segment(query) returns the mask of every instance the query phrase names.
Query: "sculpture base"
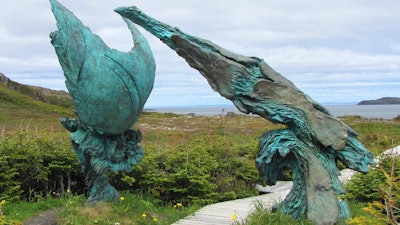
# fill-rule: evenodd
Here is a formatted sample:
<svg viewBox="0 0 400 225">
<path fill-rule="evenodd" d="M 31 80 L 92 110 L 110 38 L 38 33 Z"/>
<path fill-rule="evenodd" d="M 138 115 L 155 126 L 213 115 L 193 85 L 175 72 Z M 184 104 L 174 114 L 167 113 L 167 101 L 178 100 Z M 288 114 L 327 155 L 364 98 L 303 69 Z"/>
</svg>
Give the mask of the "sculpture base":
<svg viewBox="0 0 400 225">
<path fill-rule="evenodd" d="M 110 184 L 107 177 L 104 173 L 107 171 L 124 171 L 128 172 L 132 170 L 132 166 L 141 161 L 144 155 L 143 151 L 140 144 L 141 138 L 141 131 L 130 129 L 119 135 L 102 135 L 91 131 L 82 126 L 77 119 L 62 118 L 61 122 L 65 128 L 71 132 L 70 137 L 72 141 L 74 151 L 77 155 L 83 171 L 85 175 L 85 180 L 88 187 L 88 199 L 85 205 L 94 205 L 98 203 L 96 202 L 119 200 L 119 194 L 115 188 Z"/>
<path fill-rule="evenodd" d="M 85 206 L 90 206 L 95 205 L 99 202 L 110 201 L 118 201 L 120 197 L 120 195 L 116 189 L 110 184 L 107 177 L 103 174 L 96 173 L 93 169 L 94 168 L 89 167 L 85 173 L 85 180 L 88 187 L 88 198 L 85 204 Z"/>
<path fill-rule="evenodd" d="M 349 208 L 345 202 L 339 202 L 338 196 L 346 193 L 337 176 L 334 176 L 339 173 L 335 163 L 334 154 L 327 154 L 328 149 L 321 149 L 314 145 L 303 142 L 289 129 L 269 131 L 263 135 L 260 140 L 260 152 L 257 161 L 257 167 L 265 180 L 270 184 L 274 184 L 277 181 L 279 172 L 285 168 L 290 167 L 293 172 L 293 186 L 291 191 L 280 206 L 281 211 L 289 214 L 296 218 L 300 218 L 304 216 L 316 224 L 320 225 L 337 224 L 339 218 L 348 218 L 350 214 Z"/>
</svg>

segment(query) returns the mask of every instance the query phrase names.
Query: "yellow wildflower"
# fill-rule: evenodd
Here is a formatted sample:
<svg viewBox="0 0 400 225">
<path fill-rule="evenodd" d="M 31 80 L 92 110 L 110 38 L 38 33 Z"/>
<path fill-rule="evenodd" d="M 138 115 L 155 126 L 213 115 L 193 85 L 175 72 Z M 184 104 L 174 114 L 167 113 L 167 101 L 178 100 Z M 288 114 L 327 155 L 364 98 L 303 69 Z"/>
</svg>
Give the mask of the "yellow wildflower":
<svg viewBox="0 0 400 225">
<path fill-rule="evenodd" d="M 143 212 L 142 217 L 146 217 L 147 215 L 148 214 L 144 213 Z"/>
<path fill-rule="evenodd" d="M 153 221 L 156 222 L 159 220 L 157 218 L 153 218 Z"/>
<path fill-rule="evenodd" d="M 124 201 L 125 199 L 122 195 L 120 198 L 120 201 Z"/>
<path fill-rule="evenodd" d="M 235 213 L 234 212 L 231 216 L 231 220 L 234 221 L 236 221 L 237 217 Z"/>
<path fill-rule="evenodd" d="M 69 193 L 70 193 L 70 189 L 67 189 L 66 192 Z"/>
</svg>

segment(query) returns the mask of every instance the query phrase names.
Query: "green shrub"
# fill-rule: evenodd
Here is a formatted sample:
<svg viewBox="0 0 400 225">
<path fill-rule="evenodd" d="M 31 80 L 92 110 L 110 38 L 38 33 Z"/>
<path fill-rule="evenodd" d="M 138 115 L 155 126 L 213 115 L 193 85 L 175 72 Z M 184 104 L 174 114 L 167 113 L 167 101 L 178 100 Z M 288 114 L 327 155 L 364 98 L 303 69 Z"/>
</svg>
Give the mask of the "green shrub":
<svg viewBox="0 0 400 225">
<path fill-rule="evenodd" d="M 400 221 L 400 186 L 399 163 L 396 157 L 388 159 L 381 161 L 380 168 L 383 175 L 384 181 L 382 184 L 379 184 L 379 189 L 380 197 L 371 201 L 366 204 L 368 205 L 362 209 L 369 214 L 355 217 L 345 223 L 349 225 L 368 224 L 375 224 L 380 225 L 389 224 L 398 225 Z"/>
<path fill-rule="evenodd" d="M 254 187 L 255 183 L 259 182 L 259 176 L 254 165 L 254 158 L 253 149 L 248 148 L 248 144 L 236 145 L 216 135 L 198 137 L 180 142 L 180 144 L 171 146 L 153 144 L 147 143 L 144 147 L 146 155 L 142 161 L 134 167 L 132 172 L 119 174 L 111 174 L 113 185 L 120 189 L 133 189 L 159 198 L 163 203 L 174 202 L 182 202 L 186 204 L 194 202 L 203 204 L 252 196 L 258 193 Z"/>
<path fill-rule="evenodd" d="M 386 184 L 386 180 L 385 175 L 383 171 L 391 171 L 393 159 L 391 158 L 383 158 L 378 165 L 372 166 L 368 174 L 358 174 L 346 185 L 346 189 L 348 193 L 346 197 L 351 200 L 363 202 L 381 201 L 384 197 L 384 193 L 382 189 Z M 394 171 L 395 176 L 400 176 L 400 162 L 396 162 L 396 167 Z"/>
<path fill-rule="evenodd" d="M 134 167 L 132 172 L 118 173 L 109 173 L 110 181 L 118 190 L 135 190 L 153 195 L 163 203 L 176 202 L 190 203 L 194 202 L 205 204 L 212 202 L 241 198 L 256 195 L 257 191 L 253 186 L 260 181 L 258 173 L 254 165 L 254 161 L 256 149 L 256 141 L 248 143 L 234 143 L 225 137 L 218 134 L 202 135 L 189 139 L 182 132 L 174 132 L 168 136 L 164 143 L 156 142 L 151 143 L 146 142 L 144 147 L 146 155 L 142 161 Z M 0 139 L 0 171 L 6 171 L 6 173 L 1 173 L 2 179 L 0 183 L 0 189 L 3 193 L 2 198 L 9 200 L 13 198 L 26 200 L 32 202 L 43 196 L 52 195 L 57 196 L 61 195 L 68 189 L 75 193 L 82 194 L 86 192 L 81 168 L 67 136 L 61 138 L 44 134 L 40 135 L 24 133 L 18 133 Z"/>
<path fill-rule="evenodd" d="M 71 147 L 68 139 L 54 139 L 50 136 L 43 135 L 39 136 L 33 136 L 26 133 L 19 133 L 14 135 L 6 137 L 0 139 L 0 171 L 8 171 L 4 173 L 0 173 L 3 179 L 0 183 L 0 189 L 6 190 L 0 198 L 5 199 L 18 199 L 20 193 L 22 198 L 29 201 L 33 201 L 40 195 L 45 195 L 53 192 L 63 194 L 66 189 L 71 189 L 72 180 L 80 185 L 82 180 L 77 158 Z M 82 189 L 85 187 L 78 187 Z"/>
<path fill-rule="evenodd" d="M 20 187 L 20 183 L 15 179 L 18 175 L 18 170 L 9 163 L 10 161 L 10 157 L 6 155 L 5 155 L 4 151 L 0 146 L 0 197 L 0 201 L 15 201 L 20 199 L 21 190 Z"/>
</svg>

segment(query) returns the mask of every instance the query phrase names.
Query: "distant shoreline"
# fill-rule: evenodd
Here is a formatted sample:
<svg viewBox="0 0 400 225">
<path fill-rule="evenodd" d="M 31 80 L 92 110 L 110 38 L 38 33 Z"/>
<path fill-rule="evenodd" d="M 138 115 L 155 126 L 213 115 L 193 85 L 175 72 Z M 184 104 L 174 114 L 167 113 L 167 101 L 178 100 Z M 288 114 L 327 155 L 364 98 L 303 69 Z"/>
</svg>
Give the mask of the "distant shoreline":
<svg viewBox="0 0 400 225">
<path fill-rule="evenodd" d="M 345 116 L 352 115 L 359 116 L 367 118 L 376 119 L 392 119 L 400 116 L 400 105 L 324 105 L 330 112 L 334 116 Z M 212 106 L 182 106 L 160 107 L 153 107 L 145 108 L 143 112 L 152 112 L 167 113 L 182 114 L 186 115 L 191 114 L 203 116 L 212 116 L 225 115 L 231 113 L 242 115 L 246 115 L 238 110 L 235 106 L 225 105 L 216 105 Z"/>
<path fill-rule="evenodd" d="M 396 97 L 384 97 L 379 99 L 373 100 L 365 100 L 358 103 L 357 105 L 400 105 L 400 98 Z"/>
</svg>

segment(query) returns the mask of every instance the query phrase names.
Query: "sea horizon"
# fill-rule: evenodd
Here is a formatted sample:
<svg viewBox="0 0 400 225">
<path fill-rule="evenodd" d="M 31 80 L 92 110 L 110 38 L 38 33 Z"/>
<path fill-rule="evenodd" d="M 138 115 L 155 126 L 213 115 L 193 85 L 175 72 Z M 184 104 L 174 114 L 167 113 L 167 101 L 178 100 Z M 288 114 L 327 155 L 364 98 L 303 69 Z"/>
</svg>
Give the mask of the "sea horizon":
<svg viewBox="0 0 400 225">
<path fill-rule="evenodd" d="M 400 116 L 400 105 L 357 105 L 357 103 L 342 103 L 338 104 L 330 103 L 321 104 L 334 116 L 348 116 L 350 115 L 359 116 L 367 118 L 384 119 L 392 119 Z M 234 105 L 223 104 L 221 105 L 201 105 L 169 106 L 159 106 L 145 107 L 143 111 L 148 112 L 171 113 L 178 114 L 186 114 L 204 116 L 212 116 L 225 115 L 229 113 L 248 115 L 239 111 Z"/>
<path fill-rule="evenodd" d="M 145 106 L 146 109 L 159 108 L 197 108 L 216 107 L 235 107 L 233 103 L 231 104 L 228 103 L 224 104 L 208 104 L 190 105 L 159 105 Z M 335 105 L 356 105 L 360 102 L 327 102 L 323 103 L 318 103 L 324 106 Z"/>
</svg>

